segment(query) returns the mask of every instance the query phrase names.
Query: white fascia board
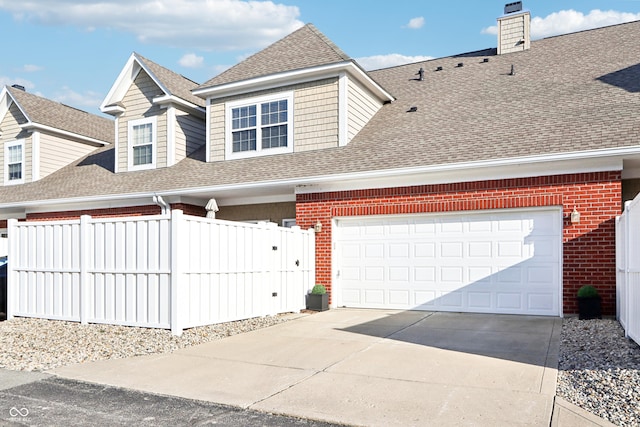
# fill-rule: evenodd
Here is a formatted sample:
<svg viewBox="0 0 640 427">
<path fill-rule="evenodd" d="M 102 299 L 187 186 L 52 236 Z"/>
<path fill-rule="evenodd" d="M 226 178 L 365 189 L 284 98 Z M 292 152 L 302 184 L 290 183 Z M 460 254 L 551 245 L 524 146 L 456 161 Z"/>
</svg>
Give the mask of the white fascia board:
<svg viewBox="0 0 640 427">
<path fill-rule="evenodd" d="M 8 90 L 5 85 L 0 92 L 0 123 L 2 121 L 9 110 L 10 106 L 14 101 L 10 95 Z"/>
<path fill-rule="evenodd" d="M 192 113 L 200 118 L 205 118 L 206 112 L 205 108 L 192 103 L 180 98 L 173 95 L 166 95 L 157 97 L 153 99 L 153 103 L 157 104 L 161 106 L 167 106 L 173 104 L 180 106 Z"/>
<path fill-rule="evenodd" d="M 80 206 L 101 203 L 121 203 L 126 206 L 136 199 L 150 199 L 156 194 L 165 198 L 176 196 L 207 197 L 212 194 L 229 192 L 238 195 L 245 191 L 284 189 L 295 188 L 295 194 L 301 194 L 350 189 L 385 188 L 406 185 L 422 185 L 542 176 L 622 170 L 623 156 L 634 155 L 640 156 L 640 146 L 614 149 L 597 150 L 575 153 L 564 153 L 547 156 L 537 156 L 420 167 L 298 178 L 293 179 L 222 185 L 130 194 L 123 194 L 38 201 L 19 203 L 20 207 L 31 208 L 47 205 L 47 211 L 51 205 L 67 205 L 76 203 Z M 18 203 L 0 204 L 0 209 L 15 208 Z"/>
<path fill-rule="evenodd" d="M 360 81 L 375 94 L 384 100 L 392 101 L 394 98 L 376 83 L 363 71 L 351 61 L 344 61 L 344 62 L 279 73 L 236 82 L 229 83 L 216 86 L 198 89 L 192 91 L 193 94 L 204 98 L 213 99 L 222 97 L 246 94 L 253 91 L 271 89 L 279 87 L 303 83 L 330 77 L 337 77 L 340 73 L 345 71 L 351 74 Z"/>
<path fill-rule="evenodd" d="M 70 137 L 84 141 L 102 146 L 110 145 L 110 143 L 105 141 L 98 140 L 94 138 L 89 137 L 59 129 L 29 121 L 23 124 L 19 125 L 22 129 L 27 130 L 38 130 L 45 131 L 50 133 L 54 133 L 68 137 Z"/>
<path fill-rule="evenodd" d="M 106 107 L 101 109 L 102 112 L 106 114 L 114 115 L 118 115 L 123 113 L 127 110 L 125 108 L 119 105 L 110 105 Z"/>
<path fill-rule="evenodd" d="M 132 53 L 100 106 L 100 110 L 105 113 L 109 112 L 107 106 L 114 104 L 121 100 L 139 72 L 141 67 L 135 53 Z"/>
<path fill-rule="evenodd" d="M 592 152 L 571 153 L 549 156 L 534 156 L 493 161 L 483 161 L 400 169 L 396 169 L 348 174 L 338 176 L 318 177 L 309 180 L 310 184 L 296 187 L 296 193 L 301 194 L 331 191 L 340 191 L 360 189 L 383 188 L 412 185 L 427 185 L 529 177 L 559 175 L 575 173 L 602 172 L 623 169 L 622 156 L 631 154 L 640 155 L 640 147 L 635 147 L 630 149 L 596 150 Z"/>
<path fill-rule="evenodd" d="M 18 108 L 24 117 L 29 121 L 31 120 L 20 104 L 16 101 L 8 90 L 6 86 L 5 86 L 0 94 L 0 101 L 2 101 L 0 105 L 0 121 L 2 121 L 9 110 L 12 103 L 15 103 Z"/>
</svg>

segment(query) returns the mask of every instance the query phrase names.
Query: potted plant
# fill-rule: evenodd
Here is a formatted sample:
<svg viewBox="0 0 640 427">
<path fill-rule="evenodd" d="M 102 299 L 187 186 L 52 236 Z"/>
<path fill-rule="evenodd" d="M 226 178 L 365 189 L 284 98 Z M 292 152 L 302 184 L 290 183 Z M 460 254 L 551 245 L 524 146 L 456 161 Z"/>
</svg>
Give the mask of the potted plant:
<svg viewBox="0 0 640 427">
<path fill-rule="evenodd" d="M 601 298 L 596 288 L 590 285 L 583 285 L 578 291 L 577 296 L 579 315 L 579 319 L 582 320 L 601 318 Z"/>
<path fill-rule="evenodd" d="M 317 311 L 324 311 L 328 310 L 328 295 L 325 286 L 321 285 L 315 285 L 307 296 L 307 309 Z"/>
</svg>

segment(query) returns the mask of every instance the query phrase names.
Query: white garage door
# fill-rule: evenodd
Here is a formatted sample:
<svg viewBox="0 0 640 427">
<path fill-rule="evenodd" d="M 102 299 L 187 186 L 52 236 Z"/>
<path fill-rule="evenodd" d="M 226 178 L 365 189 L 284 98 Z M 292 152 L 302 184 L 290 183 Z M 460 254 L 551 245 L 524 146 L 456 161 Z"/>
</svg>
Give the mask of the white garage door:
<svg viewBox="0 0 640 427">
<path fill-rule="evenodd" d="M 468 312 L 544 315 L 559 316 L 561 303 L 562 216 L 559 209 L 543 210 L 506 210 L 477 213 L 374 217 L 337 219 L 335 231 L 336 267 L 336 302 L 338 306 L 370 308 L 386 308 Z"/>
</svg>

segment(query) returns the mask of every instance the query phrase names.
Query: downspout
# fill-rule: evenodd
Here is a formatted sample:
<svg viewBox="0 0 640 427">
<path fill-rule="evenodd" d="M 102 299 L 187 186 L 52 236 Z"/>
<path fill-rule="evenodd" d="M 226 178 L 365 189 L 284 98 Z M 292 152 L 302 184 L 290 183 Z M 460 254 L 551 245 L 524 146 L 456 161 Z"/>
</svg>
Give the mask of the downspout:
<svg viewBox="0 0 640 427">
<path fill-rule="evenodd" d="M 170 206 L 164 201 L 162 197 L 154 194 L 153 198 L 153 202 L 161 208 L 161 211 L 162 215 L 166 215 L 170 213 Z"/>
</svg>

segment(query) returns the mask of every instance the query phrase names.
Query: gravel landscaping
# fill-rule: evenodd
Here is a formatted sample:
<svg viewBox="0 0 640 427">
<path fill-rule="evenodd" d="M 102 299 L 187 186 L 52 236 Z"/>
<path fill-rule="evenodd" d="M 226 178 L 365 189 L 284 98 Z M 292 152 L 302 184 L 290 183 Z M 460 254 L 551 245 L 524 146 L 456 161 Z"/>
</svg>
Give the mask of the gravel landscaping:
<svg viewBox="0 0 640 427">
<path fill-rule="evenodd" d="M 568 401 L 614 424 L 621 426 L 640 426 L 640 347 L 634 342 L 624 337 L 624 332 L 618 321 L 610 319 L 580 320 L 576 318 L 565 318 L 563 323 L 556 394 Z"/>
<path fill-rule="evenodd" d="M 79 323 L 31 318 L 15 318 L 10 321 L 0 322 L 0 368 L 28 371 L 43 371 L 63 366 L 85 362 L 171 352 L 175 350 L 281 323 L 294 317 L 285 315 L 263 317 L 187 329 L 180 337 L 174 336 L 167 330 L 130 327 L 100 324 L 83 325 Z"/>
</svg>

